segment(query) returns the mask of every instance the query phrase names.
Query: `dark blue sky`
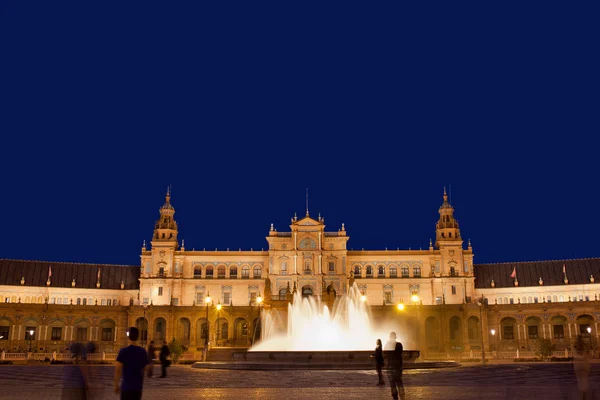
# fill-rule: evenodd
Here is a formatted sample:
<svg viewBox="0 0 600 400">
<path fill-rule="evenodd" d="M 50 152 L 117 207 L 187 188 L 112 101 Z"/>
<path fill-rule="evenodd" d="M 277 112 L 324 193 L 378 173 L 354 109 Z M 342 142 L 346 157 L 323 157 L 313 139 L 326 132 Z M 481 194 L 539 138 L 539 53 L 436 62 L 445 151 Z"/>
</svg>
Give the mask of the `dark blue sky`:
<svg viewBox="0 0 600 400">
<path fill-rule="evenodd" d="M 445 3 L 391 8 L 382 5 L 236 4 L 203 5 L 98 3 L 4 2 L 0 7 L 2 174 L 0 257 L 104 263 L 137 264 L 142 240 L 150 240 L 167 185 L 172 185 L 176 218 L 187 249 L 265 248 L 270 222 L 280 231 L 287 230 L 292 213 L 305 214 L 305 188 L 309 188 L 311 214 L 321 213 L 329 230 L 336 231 L 345 222 L 352 249 L 425 248 L 434 234 L 443 187 L 452 185 L 452 200 L 464 239 L 471 238 L 477 262 L 521 261 L 600 256 L 598 212 L 599 54 L 598 10 L 577 4 L 523 4 Z"/>
</svg>

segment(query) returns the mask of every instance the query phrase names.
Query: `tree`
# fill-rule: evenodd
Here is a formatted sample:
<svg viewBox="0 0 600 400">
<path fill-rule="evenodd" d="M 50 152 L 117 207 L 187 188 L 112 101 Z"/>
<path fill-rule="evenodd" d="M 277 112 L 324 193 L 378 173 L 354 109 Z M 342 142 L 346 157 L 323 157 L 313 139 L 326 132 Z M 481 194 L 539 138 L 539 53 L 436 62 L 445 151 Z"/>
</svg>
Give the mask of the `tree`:
<svg viewBox="0 0 600 400">
<path fill-rule="evenodd" d="M 172 340 L 168 345 L 170 351 L 172 355 L 173 364 L 174 363 L 176 363 L 181 355 L 184 353 L 184 348 L 181 343 L 177 340 L 176 339 L 172 339 Z"/>
<path fill-rule="evenodd" d="M 535 339 L 532 344 L 536 355 L 544 359 L 550 357 L 555 349 L 555 345 L 551 341 L 550 339 Z"/>
</svg>

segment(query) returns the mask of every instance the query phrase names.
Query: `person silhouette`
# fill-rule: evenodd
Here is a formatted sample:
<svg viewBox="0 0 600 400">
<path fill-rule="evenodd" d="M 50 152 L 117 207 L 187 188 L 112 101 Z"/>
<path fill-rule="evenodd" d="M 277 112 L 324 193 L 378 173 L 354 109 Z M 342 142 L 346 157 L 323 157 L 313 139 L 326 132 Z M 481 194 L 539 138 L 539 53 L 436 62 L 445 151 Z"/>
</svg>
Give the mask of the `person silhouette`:
<svg viewBox="0 0 600 400">
<path fill-rule="evenodd" d="M 396 400 L 399 399 L 405 399 L 405 393 L 402 378 L 403 358 L 403 345 L 396 340 L 397 337 L 395 332 L 390 332 L 389 339 L 386 343 L 384 350 L 384 355 L 387 361 L 386 369 L 391 390 L 392 398 Z"/>
</svg>

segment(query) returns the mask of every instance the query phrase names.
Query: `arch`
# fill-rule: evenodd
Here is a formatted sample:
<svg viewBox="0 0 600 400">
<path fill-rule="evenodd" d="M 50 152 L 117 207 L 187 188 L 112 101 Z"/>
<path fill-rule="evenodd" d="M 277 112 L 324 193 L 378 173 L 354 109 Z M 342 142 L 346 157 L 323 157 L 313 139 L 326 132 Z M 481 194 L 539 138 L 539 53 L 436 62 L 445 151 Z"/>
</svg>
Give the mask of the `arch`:
<svg viewBox="0 0 600 400">
<path fill-rule="evenodd" d="M 428 350 L 439 350 L 439 334 L 440 336 L 439 322 L 436 317 L 430 316 L 425 321 L 425 329 L 426 341 Z"/>
<path fill-rule="evenodd" d="M 24 302 L 26 303 L 30 303 L 30 297 L 28 296 L 26 296 Z"/>
<path fill-rule="evenodd" d="M 241 275 L 242 279 L 248 279 L 249 277 L 250 271 L 250 267 L 247 265 L 243 265 L 241 271 Z"/>
<path fill-rule="evenodd" d="M 377 276 L 380 277 L 385 277 L 385 266 L 380 264 L 380 265 L 377 266 Z"/>
<path fill-rule="evenodd" d="M 239 344 L 246 344 L 248 340 L 248 324 L 245 318 L 239 317 L 235 319 L 234 324 L 233 337 L 234 343 Z"/>
<path fill-rule="evenodd" d="M 552 337 L 556 339 L 563 339 L 565 336 L 565 326 L 568 322 L 567 318 L 561 315 L 554 315 L 550 320 L 550 324 L 552 328 Z"/>
<path fill-rule="evenodd" d="M 148 339 L 148 320 L 144 317 L 139 317 L 136 321 L 135 325 L 139 331 L 140 334 L 139 339 L 142 344 L 145 344 Z"/>
<path fill-rule="evenodd" d="M 481 335 L 480 322 L 479 318 L 475 316 L 470 316 L 467 320 L 467 330 L 468 338 L 469 342 L 475 344 L 479 343 L 481 339 Z"/>
<path fill-rule="evenodd" d="M 253 268 L 253 277 L 256 279 L 260 279 L 262 274 L 262 269 L 260 265 L 255 265 Z"/>
<path fill-rule="evenodd" d="M 196 265 L 195 267 L 194 265 L 193 278 L 194 278 L 198 279 L 202 277 L 202 269 L 201 265 Z"/>
<path fill-rule="evenodd" d="M 463 339 L 462 334 L 462 322 L 461 320 L 458 316 L 454 316 L 450 318 L 449 323 L 449 336 L 451 341 L 457 343 L 462 343 Z"/>
<path fill-rule="evenodd" d="M 413 277 L 421 277 L 421 267 L 419 265 L 415 265 L 414 267 L 413 265 Z"/>
<path fill-rule="evenodd" d="M 38 296 L 38 304 L 43 304 L 44 302 L 43 298 L 42 296 Z"/>
<path fill-rule="evenodd" d="M 540 325 L 541 327 L 542 322 L 540 318 L 533 316 L 531 316 L 527 318 L 526 317 L 525 324 L 527 327 L 527 338 L 530 339 L 538 339 L 540 336 L 541 330 Z"/>
<path fill-rule="evenodd" d="M 366 277 L 368 278 L 372 278 L 373 276 L 373 267 L 371 265 L 367 265 L 366 268 Z"/>
<path fill-rule="evenodd" d="M 159 317 L 154 320 L 154 322 L 153 339 L 158 342 L 160 342 L 166 340 L 167 336 L 166 335 L 166 321 L 163 317 Z"/>
<path fill-rule="evenodd" d="M 390 278 L 397 278 L 397 266 L 395 265 L 391 265 L 389 268 L 389 274 Z"/>
<path fill-rule="evenodd" d="M 498 297 L 500 298 L 497 298 L 497 304 L 500 304 L 501 305 L 503 300 L 502 297 Z"/>
<path fill-rule="evenodd" d="M 229 276 L 231 278 L 237 278 L 238 273 L 238 269 L 236 265 L 230 267 Z"/>
<path fill-rule="evenodd" d="M 213 278 L 214 276 L 214 267 L 211 265 L 207 265 L 205 274 L 206 278 Z"/>
<path fill-rule="evenodd" d="M 361 267 L 359 265 L 355 265 L 353 269 L 354 277 L 355 278 L 360 278 L 361 276 Z"/>
<path fill-rule="evenodd" d="M 226 277 L 226 266 L 224 265 L 219 265 L 217 269 L 217 274 L 218 278 L 222 279 Z"/>
<path fill-rule="evenodd" d="M 207 337 L 208 327 L 206 320 L 206 318 L 199 318 L 196 323 L 197 328 L 196 332 L 196 342 L 197 346 L 205 345 L 204 344 Z"/>
<path fill-rule="evenodd" d="M 403 265 L 402 264 L 400 268 L 401 272 L 401 277 L 404 278 L 408 278 L 409 276 L 409 266 L 406 264 Z"/>
<path fill-rule="evenodd" d="M 302 296 L 305 297 L 312 296 L 313 294 L 313 290 L 312 286 L 308 285 L 306 285 L 302 287 Z"/>
<path fill-rule="evenodd" d="M 286 300 L 287 298 L 287 294 L 288 292 L 287 287 L 284 287 L 279 290 L 279 300 Z"/>
<path fill-rule="evenodd" d="M 191 323 L 189 319 L 184 317 L 185 318 L 180 318 L 177 322 L 177 331 L 176 338 L 181 342 L 186 344 L 189 343 L 190 339 L 191 331 Z"/>
</svg>

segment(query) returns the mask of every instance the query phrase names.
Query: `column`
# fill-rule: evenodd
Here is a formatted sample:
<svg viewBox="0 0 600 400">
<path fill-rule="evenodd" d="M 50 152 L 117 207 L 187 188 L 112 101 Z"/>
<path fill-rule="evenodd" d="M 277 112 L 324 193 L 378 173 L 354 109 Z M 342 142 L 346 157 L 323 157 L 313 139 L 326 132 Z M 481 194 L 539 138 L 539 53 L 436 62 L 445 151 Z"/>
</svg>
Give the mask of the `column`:
<svg viewBox="0 0 600 400">
<path fill-rule="evenodd" d="M 319 265 L 319 273 L 322 273 L 323 275 L 324 272 L 322 268 L 322 256 L 320 253 L 318 257 Z"/>
<path fill-rule="evenodd" d="M 117 342 L 118 340 L 118 326 L 115 326 L 114 333 L 114 341 Z"/>
<path fill-rule="evenodd" d="M 542 324 L 543 332 L 543 339 L 546 339 L 546 333 L 545 324 Z"/>
<path fill-rule="evenodd" d="M 571 325 L 570 323 L 566 324 L 568 325 L 569 333 L 569 339 L 573 338 L 572 337 L 571 332 Z"/>
<path fill-rule="evenodd" d="M 520 330 L 520 326 L 521 325 L 517 324 L 518 340 L 522 339 L 521 338 Z"/>
<path fill-rule="evenodd" d="M 294 257 L 294 274 L 297 274 L 297 254 L 295 254 Z"/>
</svg>

